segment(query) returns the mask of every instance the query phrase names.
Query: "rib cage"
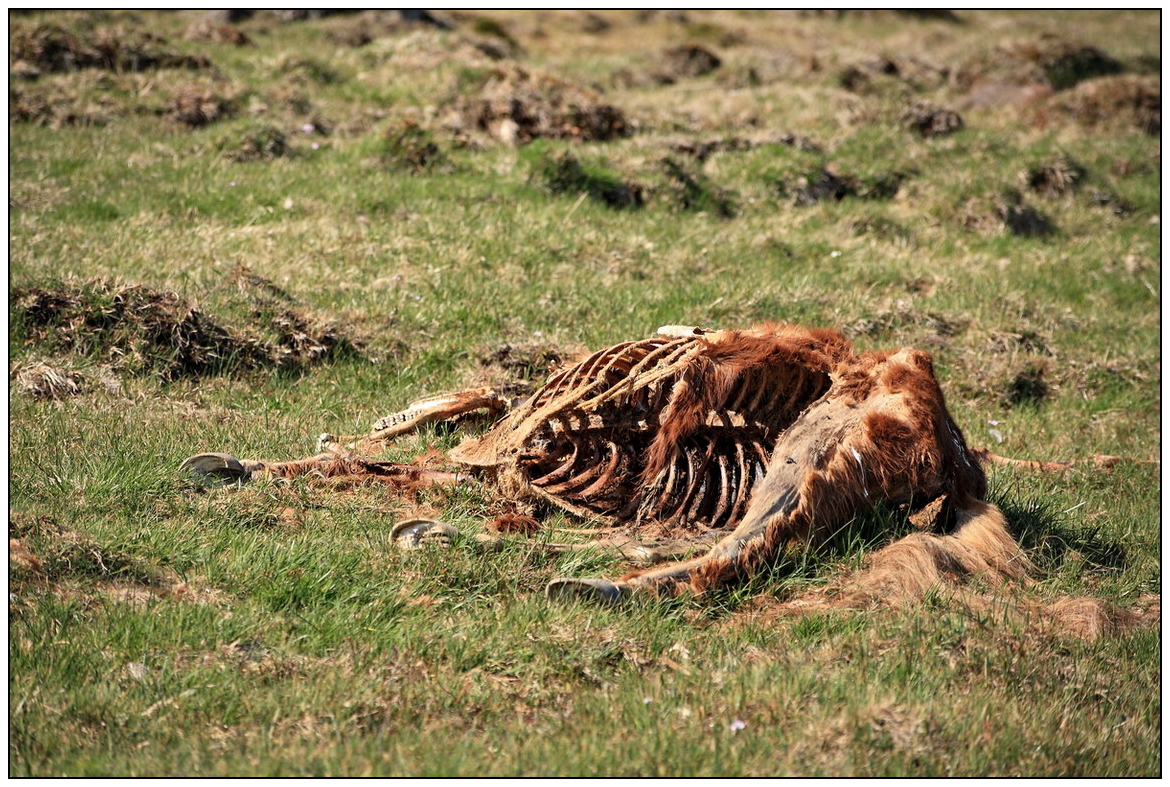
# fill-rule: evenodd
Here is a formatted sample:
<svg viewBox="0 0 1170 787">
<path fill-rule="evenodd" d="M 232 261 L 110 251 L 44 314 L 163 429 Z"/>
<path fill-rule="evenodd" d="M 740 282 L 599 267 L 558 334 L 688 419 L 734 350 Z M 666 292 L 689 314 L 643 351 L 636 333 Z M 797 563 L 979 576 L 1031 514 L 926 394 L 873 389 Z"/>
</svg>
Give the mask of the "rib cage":
<svg viewBox="0 0 1170 787">
<path fill-rule="evenodd" d="M 695 531 L 729 527 L 742 519 L 753 489 L 764 475 L 778 436 L 831 387 L 831 369 L 850 348 L 838 334 L 789 326 L 681 337 L 660 336 L 606 348 L 552 375 L 539 391 L 482 437 L 463 442 L 451 455 L 458 462 L 494 470 L 499 481 L 516 482 L 564 509 L 612 522 L 662 523 Z"/>
</svg>

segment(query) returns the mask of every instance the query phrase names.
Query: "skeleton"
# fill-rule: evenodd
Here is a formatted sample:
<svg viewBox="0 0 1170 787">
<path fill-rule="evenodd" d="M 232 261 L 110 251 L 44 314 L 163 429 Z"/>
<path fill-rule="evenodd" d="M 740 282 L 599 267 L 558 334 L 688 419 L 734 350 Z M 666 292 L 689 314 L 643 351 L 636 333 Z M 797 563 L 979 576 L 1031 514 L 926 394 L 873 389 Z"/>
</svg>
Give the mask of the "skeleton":
<svg viewBox="0 0 1170 787">
<path fill-rule="evenodd" d="M 460 484 L 478 477 L 509 501 L 539 500 L 602 523 L 612 535 L 599 541 L 638 563 L 668 562 L 631 572 L 620 579 L 562 578 L 548 584 L 548 595 L 614 602 L 636 592 L 671 594 L 687 588 L 697 592 L 754 572 L 790 545 L 821 543 L 853 518 L 882 504 L 903 507 L 921 530 L 880 551 L 869 568 L 870 584 L 891 592 L 958 573 L 1002 580 L 1023 579 L 1029 566 L 995 506 L 985 503 L 986 477 L 947 411 L 928 354 L 910 349 L 860 354 L 836 331 L 767 324 L 750 330 L 715 331 L 669 326 L 648 339 L 611 346 L 551 375 L 536 393 L 510 410 L 485 434 L 465 440 L 448 455 L 468 472 L 454 473 L 368 459 L 364 454 L 423 424 L 482 409 L 497 413 L 507 409 L 501 396 L 487 388 L 425 399 L 377 422 L 369 435 L 337 438 L 323 434 L 320 455 L 294 462 L 240 461 L 226 454 L 199 454 L 183 463 L 197 478 L 243 480 L 260 474 L 278 478 L 310 473 L 326 476 L 378 478 L 401 484 Z M 404 545 L 456 536 L 449 524 L 411 519 L 395 527 L 394 534 Z M 910 564 L 917 578 L 912 580 L 893 569 Z M 863 594 L 856 582 L 839 592 Z M 580 547 L 553 543 L 553 552 Z"/>
</svg>

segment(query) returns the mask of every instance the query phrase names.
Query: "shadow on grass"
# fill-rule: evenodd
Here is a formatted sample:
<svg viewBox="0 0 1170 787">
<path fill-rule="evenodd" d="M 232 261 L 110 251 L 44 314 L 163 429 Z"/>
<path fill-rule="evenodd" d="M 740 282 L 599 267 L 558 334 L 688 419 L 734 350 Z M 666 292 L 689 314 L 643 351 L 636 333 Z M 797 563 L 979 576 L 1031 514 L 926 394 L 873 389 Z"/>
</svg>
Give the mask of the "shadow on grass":
<svg viewBox="0 0 1170 787">
<path fill-rule="evenodd" d="M 1024 498 L 1005 493 L 989 495 L 989 501 L 999 506 L 1009 523 L 1010 529 L 1039 570 L 1046 573 L 1056 570 L 1070 555 L 1077 554 L 1091 568 L 1120 571 L 1127 567 L 1126 551 L 1118 541 L 1105 537 L 1098 528 L 1079 527 L 1071 523 L 1051 502 L 1038 498 Z"/>
</svg>

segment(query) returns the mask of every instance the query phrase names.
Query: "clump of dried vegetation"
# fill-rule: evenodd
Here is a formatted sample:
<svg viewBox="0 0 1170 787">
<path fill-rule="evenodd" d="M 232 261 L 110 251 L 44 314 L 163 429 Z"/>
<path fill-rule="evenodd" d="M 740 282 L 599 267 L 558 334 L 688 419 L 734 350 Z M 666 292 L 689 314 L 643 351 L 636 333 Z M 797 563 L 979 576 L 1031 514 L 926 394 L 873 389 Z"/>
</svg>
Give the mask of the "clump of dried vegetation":
<svg viewBox="0 0 1170 787">
<path fill-rule="evenodd" d="M 165 47 L 166 39 L 146 32 L 114 29 L 101 29 L 86 37 L 52 24 L 42 24 L 31 27 L 15 25 L 9 35 L 9 59 L 11 67 L 25 74 L 65 72 L 83 69 L 101 69 L 120 72 L 130 72 L 164 68 L 207 69 L 212 65 L 206 57 L 181 54 Z"/>
<path fill-rule="evenodd" d="M 179 90 L 170 101 L 165 111 L 165 118 L 181 126 L 192 129 L 203 127 L 230 115 L 233 110 L 232 102 L 208 87 L 193 85 Z"/>
<path fill-rule="evenodd" d="M 133 374 L 154 374 L 165 380 L 237 373 L 266 368 L 292 370 L 305 368 L 323 360 L 358 353 L 357 345 L 334 326 L 313 316 L 287 294 L 275 295 L 263 280 L 238 271 L 233 279 L 251 307 L 243 326 L 224 325 L 175 293 L 102 280 L 13 287 L 10 293 L 10 310 L 23 342 L 56 353 L 97 358 L 119 372 Z"/>
<path fill-rule="evenodd" d="M 776 181 L 774 187 L 780 197 L 791 199 L 796 206 L 806 206 L 826 201 L 840 201 L 849 197 L 871 200 L 890 200 L 897 194 L 903 182 L 910 177 L 910 173 L 899 171 L 883 171 L 862 176 L 840 172 L 835 166 L 817 167 L 807 171 L 793 171 L 785 174 Z"/>
<path fill-rule="evenodd" d="M 1098 48 L 1050 34 L 1034 39 L 1013 41 L 973 55 L 960 64 L 953 74 L 953 81 L 960 90 L 968 92 L 981 83 L 1006 82 L 1013 84 L 1043 84 L 1057 91 L 1070 88 L 1087 79 L 1119 73 L 1124 68 L 1120 62 Z"/>
<path fill-rule="evenodd" d="M 27 364 L 18 365 L 14 377 L 15 386 L 17 390 L 35 399 L 50 399 L 57 400 L 81 394 L 86 388 L 87 381 L 85 375 L 77 371 L 57 368 L 40 361 Z"/>
<path fill-rule="evenodd" d="M 707 48 L 696 44 L 689 44 L 667 49 L 663 56 L 663 71 L 670 83 L 677 78 L 695 78 L 704 76 L 718 70 L 722 64 L 721 59 Z"/>
<path fill-rule="evenodd" d="M 925 138 L 945 136 L 957 132 L 963 128 L 963 121 L 960 115 L 952 110 L 923 101 L 915 101 L 904 110 L 902 118 L 906 127 Z"/>
<path fill-rule="evenodd" d="M 1086 170 L 1069 156 L 1061 154 L 1027 169 L 1020 173 L 1020 179 L 1025 188 L 1047 197 L 1053 197 L 1071 194 L 1083 183 L 1086 176 Z"/>
<path fill-rule="evenodd" d="M 184 36 L 187 40 L 229 44 L 239 47 L 246 47 L 254 45 L 248 35 L 239 28 L 231 24 L 216 21 L 212 19 L 204 19 L 193 24 L 186 29 Z"/>
<path fill-rule="evenodd" d="M 518 67 L 497 67 L 479 78 L 468 94 L 459 97 L 455 103 L 455 111 L 462 127 L 488 133 L 500 140 L 514 144 L 524 144 L 538 138 L 567 139 L 582 141 L 603 141 L 625 137 L 633 130 L 623 111 L 605 101 L 596 92 L 556 77 Z"/>
<path fill-rule="evenodd" d="M 1151 135 L 1160 135 L 1161 122 L 1160 78 L 1137 75 L 1121 75 L 1096 78 L 1081 82 L 1071 89 L 1053 96 L 1047 103 L 1046 113 L 1068 116 L 1078 123 L 1089 127 L 1126 126 L 1135 127 Z"/>
<path fill-rule="evenodd" d="M 389 126 L 382 136 L 383 151 L 381 155 L 381 162 L 390 169 L 399 169 L 415 173 L 427 171 L 446 164 L 448 160 L 436 140 L 433 133 L 419 125 L 417 121 L 406 119 L 400 123 Z"/>
<path fill-rule="evenodd" d="M 266 161 L 286 156 L 290 150 L 286 134 L 274 125 L 259 124 L 251 127 L 236 136 L 224 139 L 221 144 L 223 155 L 232 161 L 240 163 Z"/>
<path fill-rule="evenodd" d="M 103 126 L 130 113 L 133 109 L 111 94 L 108 79 L 103 75 L 93 78 L 80 76 L 76 79 L 51 86 L 11 87 L 9 93 L 9 117 L 11 122 L 26 123 L 58 129 L 73 126 Z"/>
</svg>

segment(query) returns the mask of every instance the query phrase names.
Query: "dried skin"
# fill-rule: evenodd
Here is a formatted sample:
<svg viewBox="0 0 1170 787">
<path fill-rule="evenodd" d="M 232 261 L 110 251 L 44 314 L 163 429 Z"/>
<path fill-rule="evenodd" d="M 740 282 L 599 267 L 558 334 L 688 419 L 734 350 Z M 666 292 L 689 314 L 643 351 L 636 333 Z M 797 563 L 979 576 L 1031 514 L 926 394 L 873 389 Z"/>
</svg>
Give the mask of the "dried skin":
<svg viewBox="0 0 1170 787">
<path fill-rule="evenodd" d="M 884 504 L 906 506 L 918 531 L 874 553 L 864 569 L 789 602 L 791 610 L 909 604 L 937 586 L 995 588 L 1026 581 L 1031 566 L 996 506 L 983 502 L 987 479 L 948 412 L 928 354 L 913 349 L 858 354 L 838 332 L 787 325 L 766 325 L 752 329 L 713 332 L 670 326 L 649 339 L 610 346 L 554 373 L 542 387 L 483 436 L 464 441 L 449 457 L 479 472 L 505 500 L 543 499 L 566 510 L 606 522 L 625 531 L 597 542 L 640 564 L 679 559 L 702 548 L 705 555 L 629 574 L 617 582 L 597 579 L 555 580 L 549 592 L 614 601 L 631 592 L 674 593 L 684 589 L 699 592 L 757 571 L 790 545 L 822 543 L 855 517 Z M 375 462 L 335 451 L 301 462 L 265 466 L 268 474 L 286 476 L 310 472 L 344 477 L 364 473 L 419 482 L 455 483 L 460 476 L 437 471 L 423 479 L 419 468 Z M 373 441 L 435 419 L 501 404 L 489 388 L 425 399 L 375 425 Z M 495 522 L 498 532 L 530 529 L 531 522 Z M 553 553 L 580 549 L 581 545 L 547 544 Z"/>
</svg>

